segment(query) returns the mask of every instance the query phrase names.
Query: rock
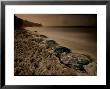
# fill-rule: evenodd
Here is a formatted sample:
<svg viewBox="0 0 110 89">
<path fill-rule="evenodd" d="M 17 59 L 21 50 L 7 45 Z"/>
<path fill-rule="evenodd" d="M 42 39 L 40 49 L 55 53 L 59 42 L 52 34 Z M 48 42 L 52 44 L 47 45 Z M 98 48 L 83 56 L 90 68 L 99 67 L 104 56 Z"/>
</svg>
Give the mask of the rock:
<svg viewBox="0 0 110 89">
<path fill-rule="evenodd" d="M 73 64 L 73 65 L 77 64 L 77 60 L 76 60 L 72 57 L 65 56 L 61 58 L 61 61 L 65 64 Z"/>
<path fill-rule="evenodd" d="M 89 64 L 84 66 L 84 67 L 88 74 L 92 76 L 97 75 L 96 70 L 97 72 L 97 64 L 94 62 L 90 63 Z"/>
<path fill-rule="evenodd" d="M 61 56 L 61 61 L 62 61 L 67 64 L 71 64 L 74 65 L 75 64 L 86 65 L 90 63 L 91 61 L 89 58 L 84 55 L 80 54 L 72 54 L 74 53 L 64 54 L 64 52 Z M 68 62 L 69 63 L 67 63 L 67 62 Z"/>
<path fill-rule="evenodd" d="M 67 63 L 69 64 L 74 68 L 80 70 L 81 71 L 85 71 L 85 70 L 82 64 L 79 64 L 77 60 L 76 59 L 72 59 Z"/>
<path fill-rule="evenodd" d="M 77 59 L 78 57 L 78 64 L 86 65 L 90 63 L 91 62 L 91 58 L 90 60 L 86 55 L 84 55 L 80 54 L 82 55 L 78 55 Z"/>
<path fill-rule="evenodd" d="M 78 65 L 73 65 L 74 68 L 78 70 L 86 72 L 86 70 L 85 70 L 83 65 L 81 64 L 76 64 Z"/>
<path fill-rule="evenodd" d="M 39 35 L 39 37 L 45 38 L 49 38 L 47 36 L 43 35 Z"/>
<path fill-rule="evenodd" d="M 70 65 L 68 66 L 72 67 L 81 71 L 85 71 L 84 66 L 85 65 L 89 64 L 90 62 L 90 61 L 85 55 L 79 54 L 74 54 L 72 53 L 64 54 L 64 52 L 61 56 L 61 62 L 65 64 L 66 65 Z"/>
<path fill-rule="evenodd" d="M 54 52 L 58 54 L 66 52 L 66 53 L 70 53 L 71 51 L 71 50 L 65 47 L 59 46 L 59 47 L 54 49 Z"/>
<path fill-rule="evenodd" d="M 89 61 L 84 59 L 80 59 L 82 60 L 78 61 L 78 64 L 86 65 L 89 64 Z"/>
<path fill-rule="evenodd" d="M 57 41 L 52 40 L 46 40 L 46 44 L 47 48 L 53 48 L 57 46 L 59 44 L 55 42 Z"/>
</svg>

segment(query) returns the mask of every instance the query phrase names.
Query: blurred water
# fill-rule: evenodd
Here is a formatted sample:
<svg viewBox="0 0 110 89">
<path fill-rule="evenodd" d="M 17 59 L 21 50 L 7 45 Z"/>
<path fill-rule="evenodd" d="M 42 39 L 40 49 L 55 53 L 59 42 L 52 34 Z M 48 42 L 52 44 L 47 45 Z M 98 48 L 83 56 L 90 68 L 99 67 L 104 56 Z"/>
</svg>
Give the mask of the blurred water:
<svg viewBox="0 0 110 89">
<path fill-rule="evenodd" d="M 60 28 L 62 27 L 58 28 L 59 27 L 55 28 L 49 27 L 51 28 L 43 27 L 28 27 L 25 29 L 27 29 L 33 32 L 36 31 L 38 31 L 38 33 L 45 35 L 51 39 L 55 40 L 56 42 L 63 46 L 67 47 L 76 52 L 82 52 L 80 53 L 86 52 L 84 53 L 90 54 L 94 56 L 96 59 L 97 53 L 97 29 L 93 28 Z"/>
</svg>

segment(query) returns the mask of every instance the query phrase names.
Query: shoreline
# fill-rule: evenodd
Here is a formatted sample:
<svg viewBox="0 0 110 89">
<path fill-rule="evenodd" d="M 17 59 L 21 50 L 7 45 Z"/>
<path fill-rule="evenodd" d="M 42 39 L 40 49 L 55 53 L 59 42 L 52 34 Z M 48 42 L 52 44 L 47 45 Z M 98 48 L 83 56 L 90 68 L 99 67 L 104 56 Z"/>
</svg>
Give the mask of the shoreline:
<svg viewBox="0 0 110 89">
<path fill-rule="evenodd" d="M 24 29 L 20 30 L 15 30 L 15 38 L 14 42 L 15 44 L 14 49 L 15 53 L 14 54 L 15 58 L 14 59 L 14 74 L 15 76 L 32 75 L 45 75 L 50 76 L 48 75 L 67 76 L 96 76 L 96 63 L 90 56 L 90 55 L 83 54 L 77 53 L 73 53 L 70 49 L 66 47 L 61 44 L 58 44 L 57 41 L 54 40 L 47 37 L 49 36 L 41 34 L 40 35 L 39 31 L 33 31 L 35 32 L 25 29 L 27 30 Z"/>
<path fill-rule="evenodd" d="M 45 31 L 45 28 L 39 27 L 41 28 L 35 28 L 27 27 L 25 28 L 33 33 L 34 31 L 38 31 L 40 35 L 41 34 L 45 35 L 47 36 L 53 40 L 54 40 L 63 46 L 64 46 L 72 50 L 74 54 L 75 53 L 79 53 L 84 54 L 91 55 L 94 60 L 97 60 L 97 49 L 96 51 L 97 47 L 97 43 L 93 40 L 92 40 L 92 36 L 88 36 L 92 34 L 90 33 L 89 35 L 87 32 L 87 35 L 85 31 L 85 33 L 83 32 L 80 33 L 79 30 L 77 33 L 76 30 L 73 34 L 70 30 L 70 32 L 65 32 L 65 30 L 63 29 L 57 31 L 53 31 L 55 30 L 58 28 L 54 28 L 50 29 L 52 28 L 48 29 L 48 27 Z M 91 39 L 91 42 L 88 41 L 90 41 Z M 53 30 L 51 29 L 55 29 Z"/>
</svg>

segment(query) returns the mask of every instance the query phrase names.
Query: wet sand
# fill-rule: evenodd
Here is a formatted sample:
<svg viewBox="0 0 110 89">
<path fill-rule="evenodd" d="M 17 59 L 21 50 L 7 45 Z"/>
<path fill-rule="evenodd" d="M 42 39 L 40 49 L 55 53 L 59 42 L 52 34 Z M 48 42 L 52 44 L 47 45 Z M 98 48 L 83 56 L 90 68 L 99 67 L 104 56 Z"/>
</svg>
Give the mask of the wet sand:
<svg viewBox="0 0 110 89">
<path fill-rule="evenodd" d="M 32 31 L 32 32 L 37 31 L 38 31 L 38 33 L 42 34 L 48 37 L 49 37 L 49 39 L 55 40 L 55 41 L 63 46 L 70 48 L 73 52 L 74 53 L 88 54 L 89 55 L 94 59 L 96 60 L 97 56 L 97 33 L 96 29 L 92 28 L 53 28 L 37 27 L 26 27 L 25 29 Z"/>
</svg>

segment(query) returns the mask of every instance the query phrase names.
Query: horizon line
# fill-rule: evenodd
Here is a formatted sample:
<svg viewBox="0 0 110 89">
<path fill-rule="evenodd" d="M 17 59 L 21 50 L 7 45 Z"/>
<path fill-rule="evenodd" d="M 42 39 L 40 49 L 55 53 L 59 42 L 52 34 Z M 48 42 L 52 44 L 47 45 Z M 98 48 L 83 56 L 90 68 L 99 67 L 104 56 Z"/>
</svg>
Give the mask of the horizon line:
<svg viewBox="0 0 110 89">
<path fill-rule="evenodd" d="M 60 28 L 64 27 L 65 28 L 97 28 L 97 26 L 42 26 L 40 27 L 45 27 L 50 28 L 48 27 L 58 28 L 56 27 Z"/>
</svg>

